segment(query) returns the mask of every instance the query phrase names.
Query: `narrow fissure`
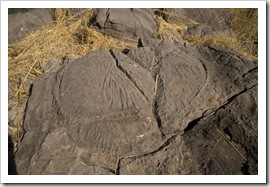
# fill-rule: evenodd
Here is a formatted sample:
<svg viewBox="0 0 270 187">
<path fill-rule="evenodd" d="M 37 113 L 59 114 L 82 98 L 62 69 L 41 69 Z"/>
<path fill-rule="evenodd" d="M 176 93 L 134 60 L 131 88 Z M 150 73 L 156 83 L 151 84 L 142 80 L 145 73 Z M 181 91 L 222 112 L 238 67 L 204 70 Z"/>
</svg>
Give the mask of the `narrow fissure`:
<svg viewBox="0 0 270 187">
<path fill-rule="evenodd" d="M 132 79 L 131 75 L 119 64 L 118 60 L 113 51 L 114 50 L 109 50 L 110 53 L 113 58 L 114 58 L 115 62 L 116 65 L 119 70 L 125 74 L 125 75 L 132 83 L 139 91 L 144 97 L 147 101 L 149 101 L 147 97 L 144 92 L 140 89 L 136 82 Z"/>
<path fill-rule="evenodd" d="M 152 151 L 150 151 L 150 152 L 139 155 L 124 156 L 118 159 L 116 166 L 116 168 L 114 172 L 113 173 L 117 175 L 120 175 L 120 166 L 121 160 L 125 159 L 134 158 L 138 158 L 146 156 L 152 155 L 160 151 L 166 147 L 175 139 L 178 134 L 179 136 L 179 132 L 176 133 L 172 135 L 164 141 L 163 142 L 161 145 Z"/>
<path fill-rule="evenodd" d="M 252 72 L 257 70 L 258 72 L 258 66 L 255 67 L 249 70 L 245 73 L 241 75 L 240 76 L 240 77 L 238 77 L 233 81 L 235 82 L 241 77 L 244 78 L 245 78 L 245 76 L 251 73 L 252 73 Z"/>
<path fill-rule="evenodd" d="M 127 158 L 137 158 L 145 156 L 148 156 L 156 153 L 160 151 L 166 147 L 175 139 L 178 134 L 179 136 L 179 132 L 176 133 L 172 135 L 163 142 L 162 145 L 161 145 L 152 151 L 151 152 L 140 155 L 129 157 Z"/>
<path fill-rule="evenodd" d="M 224 105 L 218 108 L 218 110 L 224 106 L 225 106 L 232 102 L 235 98 L 244 93 L 248 91 L 254 87 L 258 85 L 257 83 L 248 88 L 246 87 L 240 92 L 239 93 L 234 95 L 228 99 L 228 102 Z"/>
<path fill-rule="evenodd" d="M 258 70 L 258 66 L 255 66 L 255 67 L 249 70 L 241 76 L 245 77 L 247 74 L 248 74 L 256 70 Z"/>
<path fill-rule="evenodd" d="M 161 67 L 158 67 L 158 71 L 154 70 L 154 68 L 158 66 L 160 62 L 160 59 L 156 57 L 155 64 L 152 65 L 151 68 L 150 67 L 152 77 L 155 81 L 155 83 L 153 92 L 152 105 L 152 111 L 153 115 L 155 118 L 159 129 L 161 133 L 162 139 L 164 139 L 166 137 L 162 130 L 162 121 L 160 116 L 159 115 L 158 108 L 159 110 L 159 105 L 157 99 L 157 94 L 159 89 L 159 91 L 160 95 L 165 94 L 163 93 L 164 92 L 160 93 L 162 91 L 161 88 L 163 88 L 163 81 L 160 76 L 159 73 L 159 68 Z"/>
<path fill-rule="evenodd" d="M 192 130 L 204 116 L 203 115 L 200 117 L 195 119 L 188 123 L 187 127 L 184 129 L 184 133 L 182 134 L 184 134 L 188 131 Z"/>
<path fill-rule="evenodd" d="M 115 175 L 120 175 L 120 163 L 121 159 L 125 158 L 123 157 L 118 159 L 116 164 L 116 168 L 114 172 Z"/>
<path fill-rule="evenodd" d="M 164 139 L 166 137 L 162 130 L 162 121 L 160 115 L 159 117 L 158 107 L 159 109 L 157 98 L 157 91 L 158 87 L 161 87 L 157 85 L 162 84 L 163 84 L 162 80 L 159 77 L 157 73 L 156 78 L 154 90 L 152 105 L 152 111 L 153 115 L 155 118 L 159 129 L 161 133 L 162 139 Z"/>
<path fill-rule="evenodd" d="M 222 108 L 223 108 L 228 105 L 236 98 L 242 94 L 246 92 L 256 86 L 258 85 L 256 84 L 248 88 L 246 88 L 237 94 L 236 94 L 229 98 L 227 102 L 221 106 L 217 107 L 212 113 L 213 114 L 220 110 Z M 207 117 L 207 116 L 203 115 L 209 110 L 205 110 L 207 111 L 203 112 L 202 116 L 199 117 L 195 119 L 188 123 L 187 127 L 184 129 L 184 133 L 181 135 L 183 135 L 187 132 L 193 129 L 199 122 L 202 118 Z"/>
<path fill-rule="evenodd" d="M 106 12 L 106 20 L 104 22 L 103 28 L 105 28 L 106 22 L 107 22 L 110 15 L 109 11 L 110 9 L 109 7 L 108 10 Z"/>
</svg>

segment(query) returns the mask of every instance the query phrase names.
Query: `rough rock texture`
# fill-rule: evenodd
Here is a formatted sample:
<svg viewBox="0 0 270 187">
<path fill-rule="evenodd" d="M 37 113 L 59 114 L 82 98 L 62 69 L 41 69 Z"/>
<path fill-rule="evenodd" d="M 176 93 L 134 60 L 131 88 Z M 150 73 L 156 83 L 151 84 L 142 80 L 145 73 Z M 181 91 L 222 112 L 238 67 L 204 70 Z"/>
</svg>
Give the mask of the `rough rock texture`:
<svg viewBox="0 0 270 187">
<path fill-rule="evenodd" d="M 55 72 L 59 69 L 60 69 L 62 61 L 58 59 L 50 59 L 44 66 L 43 71 L 46 73 L 51 72 Z"/>
<path fill-rule="evenodd" d="M 8 42 L 9 44 L 13 44 L 18 42 L 22 40 L 25 36 L 32 32 L 37 30 L 53 21 L 54 19 L 52 11 L 49 9 L 42 9 L 26 8 L 22 9 L 18 8 L 13 8 L 8 10 Z"/>
<path fill-rule="evenodd" d="M 210 27 L 216 31 L 221 31 L 230 30 L 230 19 L 231 19 L 228 13 L 215 10 L 216 9 L 206 8 L 166 8 L 165 10 L 168 14 L 164 15 L 165 20 L 172 22 L 177 24 L 178 21 L 183 19 L 188 20 L 186 21 L 191 20 L 197 22 L 198 24 L 205 25 Z M 175 16 L 170 16 L 170 15 L 174 15 Z M 182 19 L 177 19 L 180 18 Z"/>
<path fill-rule="evenodd" d="M 106 174 L 109 172 L 117 173 L 117 165 L 118 159 L 124 156 L 140 155 L 156 148 L 162 141 L 160 132 L 154 117 L 151 111 L 151 98 L 154 82 L 150 75 L 146 70 L 139 66 L 132 68 L 137 64 L 119 52 L 98 51 L 76 60 L 68 64 L 55 74 L 54 73 L 47 77 L 40 77 L 34 84 L 32 89 L 33 91 L 29 100 L 25 120 L 25 127 L 26 133 L 24 136 L 23 149 L 18 151 L 18 172 L 28 174 L 52 174 L 64 172 L 64 174 L 78 174 L 78 169 L 83 174 Z M 22 161 L 31 158 L 30 163 Z M 63 161 L 60 164 L 59 159 Z"/>
<path fill-rule="evenodd" d="M 180 30 L 181 35 L 187 40 L 192 40 L 192 37 L 211 37 L 234 36 L 234 33 L 230 26 L 231 19 L 228 13 L 224 12 L 218 11 L 214 9 L 203 8 L 183 9 L 167 8 L 169 9 L 165 9 L 166 13 L 164 13 L 163 18 L 167 21 L 171 23 L 179 24 L 179 21 L 184 23 L 191 24 L 191 26 L 189 26 L 185 29 Z"/>
<path fill-rule="evenodd" d="M 18 174 L 257 174 L 257 64 L 247 60 L 235 52 L 222 48 L 200 47 L 190 47 L 182 43 L 173 43 L 150 39 L 148 40 L 139 40 L 138 48 L 123 52 L 111 51 L 100 51 L 92 52 L 81 58 L 69 62 L 56 72 L 50 73 L 36 79 L 33 85 L 31 95 L 27 104 L 24 126 L 26 132 L 15 156 Z"/>
<path fill-rule="evenodd" d="M 154 17 L 155 15 L 151 9 L 138 9 L 134 8 L 128 9 L 120 8 L 122 9 L 98 9 L 94 17 L 91 22 L 95 24 L 101 31 L 110 34 L 117 35 L 118 37 L 125 38 L 137 39 L 141 37 L 148 38 L 152 38 L 157 30 L 157 26 Z"/>
<path fill-rule="evenodd" d="M 209 26 L 203 25 L 193 25 L 195 26 L 190 26 L 186 29 L 180 30 L 180 32 L 183 38 L 185 38 L 185 40 L 192 41 L 193 38 L 202 38 L 200 39 L 206 38 L 204 39 L 211 38 L 221 38 L 219 37 L 227 38 L 230 36 L 235 36 L 235 33 L 231 30 L 216 30 Z"/>
</svg>

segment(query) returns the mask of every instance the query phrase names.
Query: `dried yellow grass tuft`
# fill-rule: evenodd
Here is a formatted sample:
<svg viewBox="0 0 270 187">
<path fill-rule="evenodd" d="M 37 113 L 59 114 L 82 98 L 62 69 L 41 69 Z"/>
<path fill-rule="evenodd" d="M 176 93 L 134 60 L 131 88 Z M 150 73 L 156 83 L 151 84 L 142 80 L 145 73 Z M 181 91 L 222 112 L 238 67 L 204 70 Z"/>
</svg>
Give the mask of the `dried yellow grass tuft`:
<svg viewBox="0 0 270 187">
<path fill-rule="evenodd" d="M 258 9 L 252 8 L 235 8 L 233 9 L 220 9 L 220 11 L 225 11 L 229 12 L 232 16 L 232 20 L 230 24 L 232 29 L 233 29 L 237 37 L 240 52 L 242 53 L 249 58 L 256 61 L 258 60 L 257 51 L 257 49 L 254 49 L 254 44 L 258 44 Z"/>
<path fill-rule="evenodd" d="M 167 40 L 172 42 L 175 41 L 179 41 L 183 40 L 183 38 L 179 33 L 180 30 L 186 29 L 190 26 L 198 24 L 197 22 L 188 18 L 187 17 L 176 14 L 166 12 L 166 11 L 158 9 L 154 9 L 154 11 L 159 13 L 160 15 L 161 16 L 157 16 L 158 30 L 156 34 L 159 39 L 163 40 Z M 163 19 L 163 15 L 165 15 L 174 19 L 177 20 L 177 24 L 168 22 Z"/>
</svg>

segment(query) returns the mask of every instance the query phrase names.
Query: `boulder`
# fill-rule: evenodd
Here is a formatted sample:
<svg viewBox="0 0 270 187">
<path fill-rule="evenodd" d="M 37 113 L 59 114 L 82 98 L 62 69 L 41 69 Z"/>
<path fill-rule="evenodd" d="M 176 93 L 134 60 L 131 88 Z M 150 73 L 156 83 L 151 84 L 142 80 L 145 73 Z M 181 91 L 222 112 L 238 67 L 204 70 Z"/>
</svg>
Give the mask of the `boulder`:
<svg viewBox="0 0 270 187">
<path fill-rule="evenodd" d="M 211 175 L 216 174 L 257 174 L 258 149 L 257 110 L 257 64 L 247 60 L 236 53 L 223 48 L 215 48 L 198 46 L 194 49 L 184 45 L 162 42 L 156 45 L 155 54 L 158 59 L 157 67 L 160 81 L 159 86 L 160 89 L 157 96 L 158 118 L 160 123 L 159 127 L 168 139 L 165 145 L 147 155 L 130 158 L 121 159 L 120 170 L 119 174 L 173 174 L 207 174 Z M 153 42 L 146 41 L 142 41 L 142 47 L 146 48 L 154 45 Z M 141 55 L 131 55 L 135 59 L 141 59 Z"/>
<path fill-rule="evenodd" d="M 154 12 L 150 9 L 141 9 L 131 8 L 129 9 L 123 8 L 119 9 L 98 9 L 94 17 L 91 22 L 99 28 L 102 32 L 110 34 L 115 35 L 121 38 L 136 39 L 141 38 L 153 38 L 157 30 L 157 25 L 154 19 Z"/>
<path fill-rule="evenodd" d="M 258 146 L 257 111 L 257 86 L 254 87 L 242 93 L 227 105 L 217 110 L 216 113 L 202 118 L 194 123 L 182 136 L 175 136 L 167 142 L 168 146 L 166 146 L 157 151 L 142 157 L 126 158 L 121 161 L 119 174 L 125 175 L 129 174 L 140 175 L 155 175 L 159 174 L 172 175 L 206 175 L 250 175 L 258 175 Z"/>
<path fill-rule="evenodd" d="M 139 39 L 138 48 L 125 50 L 125 53 L 111 50 L 107 51 L 103 50 L 92 52 L 83 57 L 71 61 L 67 63 L 57 71 L 40 77 L 34 81 L 31 94 L 27 104 L 24 122 L 24 128 L 26 132 L 15 156 L 16 165 L 18 174 L 194 174 L 257 174 L 257 63 L 248 60 L 234 51 L 223 48 L 218 48 L 198 46 L 191 47 L 183 43 L 174 43 L 151 39 Z"/>
<path fill-rule="evenodd" d="M 125 156 L 139 155 L 144 154 L 158 146 L 162 141 L 161 134 L 151 110 L 152 101 L 151 99 L 154 82 L 149 72 L 121 53 L 112 51 L 96 51 L 69 63 L 62 68 L 56 73 L 51 72 L 49 76 L 40 77 L 34 82 L 31 95 L 28 102 L 24 124 L 26 132 L 22 143 L 16 155 L 17 167 L 20 174 L 113 174 L 117 173 L 117 164 L 119 159 Z"/>
<path fill-rule="evenodd" d="M 51 9 L 30 8 L 25 9 L 15 8 L 11 8 L 13 9 L 9 9 L 8 18 L 8 44 L 12 44 L 16 43 L 20 41 L 30 33 L 31 33 L 47 25 L 53 21 L 54 19 L 53 13 Z"/>
</svg>

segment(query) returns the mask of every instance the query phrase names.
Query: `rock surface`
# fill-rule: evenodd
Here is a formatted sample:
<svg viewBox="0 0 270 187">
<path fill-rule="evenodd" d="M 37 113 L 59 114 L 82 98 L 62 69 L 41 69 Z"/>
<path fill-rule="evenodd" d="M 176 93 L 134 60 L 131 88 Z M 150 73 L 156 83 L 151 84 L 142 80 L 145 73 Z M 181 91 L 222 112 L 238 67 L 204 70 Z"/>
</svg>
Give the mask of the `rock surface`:
<svg viewBox="0 0 270 187">
<path fill-rule="evenodd" d="M 182 43 L 173 43 L 164 41 L 141 39 L 137 48 L 129 50 L 126 54 L 114 50 L 92 52 L 85 56 L 70 62 L 57 71 L 40 77 L 34 82 L 31 95 L 28 101 L 24 123 L 25 133 L 23 140 L 15 156 L 18 174 L 257 174 L 257 64 L 247 60 L 232 51 L 222 48 L 200 47 L 190 47 Z"/>
<path fill-rule="evenodd" d="M 197 22 L 197 25 L 198 24 L 211 27 L 214 31 L 226 31 L 230 30 L 230 21 L 231 19 L 228 13 L 224 12 L 221 12 L 214 9 L 208 8 L 166 8 L 165 11 L 167 12 L 164 16 L 165 20 L 172 22 L 177 24 L 179 20 L 188 22 L 192 21 L 193 22 Z"/>
<path fill-rule="evenodd" d="M 180 30 L 182 37 L 191 42 L 193 37 L 198 38 L 208 38 L 215 37 L 215 38 L 235 36 L 235 34 L 230 26 L 231 17 L 227 12 L 223 11 L 217 11 L 216 9 L 196 8 L 167 8 L 163 10 L 167 13 L 163 13 L 163 18 L 167 21 L 171 23 L 178 24 L 184 24 L 188 25 L 187 28 Z"/>
<path fill-rule="evenodd" d="M 120 9 L 98 9 L 92 21 L 101 31 L 110 34 L 116 35 L 122 38 L 137 39 L 142 37 L 147 38 L 152 38 L 157 30 L 157 26 L 154 17 L 155 15 L 151 9 L 138 9 L 134 8 L 128 9 L 122 8 Z"/>
<path fill-rule="evenodd" d="M 91 52 L 81 58 L 60 60 L 52 58 L 47 62 L 42 70 L 46 73 L 34 80 L 28 101 L 22 106 L 16 108 L 16 102 L 9 101 L 9 135 L 16 133 L 18 122 L 23 117 L 24 135 L 21 142 L 13 145 L 11 136 L 9 139 L 9 174 L 48 174 L 79 174 L 83 175 L 96 174 L 114 175 L 147 174 L 182 174 L 232 175 L 239 174 L 258 174 L 258 92 L 257 63 L 248 60 L 235 51 L 226 48 L 196 45 L 190 46 L 183 42 L 160 41 L 155 35 L 158 29 L 155 19 L 158 13 L 151 9 L 134 9 L 98 9 L 89 23 L 95 25 L 99 30 L 107 34 L 138 41 L 137 48 L 126 49 L 122 52 L 113 50 L 102 50 Z M 213 9 L 173 9 L 164 9 L 167 13 L 162 15 L 163 19 L 171 23 L 177 23 L 179 17 L 200 23 L 178 31 L 184 36 L 207 37 L 213 35 L 233 34 L 229 24 L 230 17 Z M 9 9 L 9 45 L 18 42 L 30 32 L 40 28 L 54 19 L 49 9 L 28 9 Z M 84 9 L 71 9 L 71 14 L 77 20 Z"/>
<path fill-rule="evenodd" d="M 54 20 L 53 14 L 51 10 L 49 9 L 24 8 L 23 9 L 19 8 L 13 8 L 8 10 L 8 44 L 12 44 L 16 43 L 20 41 L 26 36 L 30 33 L 35 31 L 48 24 Z"/>
</svg>

